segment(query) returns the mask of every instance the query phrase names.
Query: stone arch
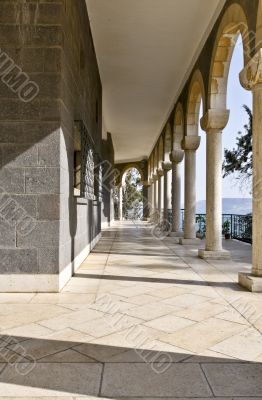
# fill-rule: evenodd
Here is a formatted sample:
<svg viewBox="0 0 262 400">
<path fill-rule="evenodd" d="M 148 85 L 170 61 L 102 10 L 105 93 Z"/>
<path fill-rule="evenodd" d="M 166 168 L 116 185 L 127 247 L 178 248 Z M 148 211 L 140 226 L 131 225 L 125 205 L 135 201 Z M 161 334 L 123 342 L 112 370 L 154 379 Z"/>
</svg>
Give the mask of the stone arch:
<svg viewBox="0 0 262 400">
<path fill-rule="evenodd" d="M 203 105 L 203 110 L 205 110 L 206 101 L 205 96 L 205 92 L 203 78 L 201 72 L 198 70 L 196 70 L 193 75 L 190 84 L 188 93 L 187 114 L 187 118 L 186 125 L 187 123 L 186 134 L 188 136 L 198 136 L 199 116 L 201 101 L 202 99 Z"/>
<path fill-rule="evenodd" d="M 154 149 L 153 156 L 153 161 L 154 159 L 153 166 L 153 174 L 156 174 L 157 173 L 158 163 L 158 146 L 156 145 Z"/>
<path fill-rule="evenodd" d="M 141 166 L 137 163 L 134 162 L 126 165 L 121 172 L 121 177 L 120 181 L 123 186 L 124 180 L 123 182 L 126 172 L 127 174 L 128 170 L 133 169 L 131 168 L 137 169 L 140 174 L 142 183 L 144 180 L 144 171 Z"/>
<path fill-rule="evenodd" d="M 164 160 L 164 141 L 162 135 L 161 135 L 159 139 L 158 146 L 158 168 L 161 169 L 162 169 L 162 163 Z"/>
<path fill-rule="evenodd" d="M 168 123 L 166 127 L 165 133 L 164 148 L 164 162 L 169 161 L 169 156 L 172 149 L 172 131 L 170 123 Z"/>
<path fill-rule="evenodd" d="M 257 16 L 256 33 L 256 53 L 261 47 L 262 49 L 262 0 L 259 0 L 258 11 Z"/>
<path fill-rule="evenodd" d="M 154 166 L 153 153 L 152 153 L 149 158 L 148 163 L 148 178 L 151 179 L 153 178 L 154 170 Z"/>
<path fill-rule="evenodd" d="M 250 58 L 250 33 L 248 25 L 247 18 L 243 9 L 239 4 L 232 4 L 226 11 L 221 21 L 216 37 L 211 63 L 208 100 L 208 109 L 226 109 L 227 95 L 227 86 L 229 70 L 232 56 L 235 45 L 240 34 L 242 36 L 244 60 L 244 65 L 246 65 Z"/>
<path fill-rule="evenodd" d="M 183 108 L 181 103 L 178 103 L 175 110 L 174 124 L 173 135 L 173 150 L 179 149 L 179 151 L 182 147 L 181 148 L 181 143 L 183 139 L 184 135 L 184 115 Z"/>
</svg>

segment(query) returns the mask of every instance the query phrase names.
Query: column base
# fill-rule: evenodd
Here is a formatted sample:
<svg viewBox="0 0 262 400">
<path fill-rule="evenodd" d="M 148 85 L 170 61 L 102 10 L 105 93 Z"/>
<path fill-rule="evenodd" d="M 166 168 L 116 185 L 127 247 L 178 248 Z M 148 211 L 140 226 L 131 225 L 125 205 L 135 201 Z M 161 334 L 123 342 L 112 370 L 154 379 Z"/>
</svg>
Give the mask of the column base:
<svg viewBox="0 0 262 400">
<path fill-rule="evenodd" d="M 179 238 L 179 244 L 182 245 L 196 245 L 200 244 L 201 240 L 198 238 L 186 239 L 188 238 Z"/>
<path fill-rule="evenodd" d="M 227 259 L 231 259 L 231 255 L 229 251 L 225 250 L 211 250 L 199 249 L 198 252 L 198 257 L 202 259 L 213 259 L 220 260 Z"/>
<path fill-rule="evenodd" d="M 247 273 L 241 272 L 240 271 L 238 281 L 241 286 L 247 289 L 252 292 L 262 293 L 262 277 L 253 276 L 251 273 Z"/>
<path fill-rule="evenodd" d="M 184 232 L 180 231 L 175 231 L 177 232 L 170 232 L 169 236 L 171 237 L 175 237 L 179 238 L 184 236 Z"/>
</svg>

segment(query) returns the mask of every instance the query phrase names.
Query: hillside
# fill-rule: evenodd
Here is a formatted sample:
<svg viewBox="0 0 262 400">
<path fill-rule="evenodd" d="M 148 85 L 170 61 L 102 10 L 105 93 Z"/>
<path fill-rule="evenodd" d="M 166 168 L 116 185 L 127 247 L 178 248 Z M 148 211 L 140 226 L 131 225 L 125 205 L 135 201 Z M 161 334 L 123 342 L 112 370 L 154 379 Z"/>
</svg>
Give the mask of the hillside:
<svg viewBox="0 0 262 400">
<path fill-rule="evenodd" d="M 222 201 L 222 207 L 223 213 L 244 215 L 245 214 L 252 213 L 252 199 L 250 198 L 223 198 Z M 206 211 L 206 200 L 202 200 L 197 202 L 196 207 L 196 212 L 199 213 L 205 213 Z"/>
</svg>

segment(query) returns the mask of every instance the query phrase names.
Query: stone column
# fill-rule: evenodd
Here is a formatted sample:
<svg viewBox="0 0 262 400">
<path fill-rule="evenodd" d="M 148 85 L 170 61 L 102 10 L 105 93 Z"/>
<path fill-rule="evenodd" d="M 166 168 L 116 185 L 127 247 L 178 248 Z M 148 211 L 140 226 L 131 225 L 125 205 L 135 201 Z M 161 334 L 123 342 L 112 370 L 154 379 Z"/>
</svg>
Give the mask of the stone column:
<svg viewBox="0 0 262 400">
<path fill-rule="evenodd" d="M 142 188 L 143 198 L 143 220 L 146 221 L 148 220 L 149 214 L 149 207 L 148 209 L 149 203 L 149 182 L 147 181 L 142 182 L 140 183 L 143 184 L 143 190 Z"/>
<path fill-rule="evenodd" d="M 123 209 L 122 205 L 123 199 L 123 189 L 121 185 L 119 188 L 119 198 L 118 213 L 119 220 L 122 221 L 123 217 Z"/>
<path fill-rule="evenodd" d="M 251 274 L 243 273 L 239 273 L 239 283 L 250 291 L 257 292 L 262 292 L 262 220 L 262 147 L 261 125 L 262 117 L 262 49 L 260 49 L 240 74 L 240 80 L 243 87 L 249 90 L 252 90 L 253 96 L 253 216 L 252 235 L 253 239 L 252 252 L 252 269 Z"/>
<path fill-rule="evenodd" d="M 228 122 L 229 114 L 229 110 L 220 110 L 210 109 L 201 120 L 201 126 L 207 135 L 206 158 L 206 236 L 205 249 L 199 249 L 198 256 L 205 259 L 210 258 L 220 259 L 230 258 L 230 253 L 222 248 L 222 131 Z"/>
<path fill-rule="evenodd" d="M 175 149 L 170 154 L 170 160 L 172 163 L 172 230 L 170 236 L 178 237 L 182 237 L 184 233 L 180 230 L 181 222 L 181 163 L 183 159 L 184 155 L 184 151 L 179 149 Z"/>
<path fill-rule="evenodd" d="M 152 207 L 152 183 L 150 178 L 148 181 L 148 200 L 147 204 L 148 214 L 148 218 L 149 216 L 148 220 L 150 220 L 150 216 L 152 211 L 151 205 Z"/>
<path fill-rule="evenodd" d="M 170 173 L 172 164 L 169 162 L 164 162 L 162 163 L 163 175 L 163 209 L 164 209 L 163 214 L 163 218 L 166 222 L 168 219 L 168 211 L 171 207 L 171 179 Z"/>
<path fill-rule="evenodd" d="M 158 178 L 157 174 L 155 174 L 153 175 L 154 187 L 154 194 L 153 211 L 153 222 L 156 223 L 158 219 Z"/>
<path fill-rule="evenodd" d="M 161 222 L 162 218 L 162 209 L 163 205 L 162 198 L 163 200 L 162 191 L 162 184 L 163 170 L 161 169 L 157 169 L 158 183 L 158 221 Z"/>
<path fill-rule="evenodd" d="M 196 151 L 199 146 L 200 142 L 200 136 L 185 136 L 182 142 L 182 146 L 185 151 L 185 204 L 184 237 L 179 239 L 179 244 L 198 244 L 201 240 L 196 238 L 195 227 L 196 196 Z"/>
</svg>

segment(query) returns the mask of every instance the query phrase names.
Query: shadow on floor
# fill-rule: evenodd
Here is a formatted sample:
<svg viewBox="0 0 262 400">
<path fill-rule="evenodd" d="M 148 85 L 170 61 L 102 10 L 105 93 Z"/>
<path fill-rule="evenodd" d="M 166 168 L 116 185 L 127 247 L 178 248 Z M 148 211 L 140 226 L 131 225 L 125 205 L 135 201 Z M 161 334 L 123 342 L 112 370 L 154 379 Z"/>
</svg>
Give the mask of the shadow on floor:
<svg viewBox="0 0 262 400">
<path fill-rule="evenodd" d="M 73 276 L 79 278 L 99 279 L 103 280 L 122 281 L 131 281 L 144 282 L 163 283 L 170 284 L 193 285 L 200 286 L 221 287 L 225 287 L 230 288 L 235 291 L 245 292 L 245 289 L 241 288 L 237 283 L 231 282 L 226 282 L 204 281 L 189 280 L 179 279 L 154 278 L 146 277 L 122 276 L 101 274 L 87 274 L 77 273 Z"/>
<path fill-rule="evenodd" d="M 32 396 L 73 396 L 80 395 L 115 398 L 127 397 L 192 398 L 214 398 L 218 396 L 250 397 L 257 396 L 262 396 L 262 364 L 222 358 L 217 358 L 186 354 L 181 348 L 181 353 L 151 350 L 135 349 L 135 343 L 138 343 L 137 335 L 133 338 L 131 329 L 124 339 L 130 343 L 132 347 L 120 347 L 46 339 L 33 339 L 29 337 L 15 337 L 1 336 L 0 361 L 0 396 L 16 396 L 28 398 Z"/>
</svg>

